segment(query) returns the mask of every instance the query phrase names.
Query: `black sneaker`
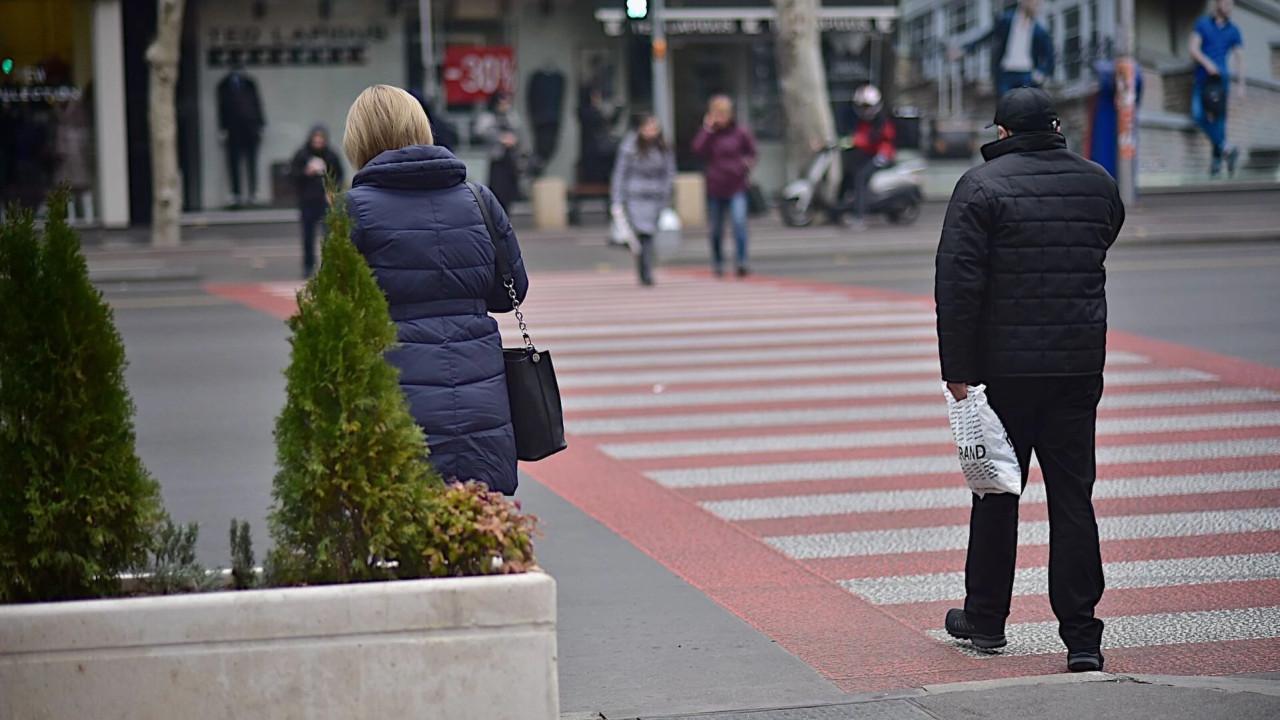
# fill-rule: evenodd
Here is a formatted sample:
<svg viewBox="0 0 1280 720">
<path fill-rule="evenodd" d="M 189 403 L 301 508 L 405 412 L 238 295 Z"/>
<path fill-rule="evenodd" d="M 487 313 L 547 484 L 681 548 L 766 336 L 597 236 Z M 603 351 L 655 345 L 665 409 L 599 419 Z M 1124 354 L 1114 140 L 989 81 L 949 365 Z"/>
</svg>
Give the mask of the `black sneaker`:
<svg viewBox="0 0 1280 720">
<path fill-rule="evenodd" d="M 1104 660 L 1103 656 L 1099 650 L 1068 652 L 1068 668 L 1070 672 L 1078 672 L 1101 671 L 1104 665 Z"/>
<path fill-rule="evenodd" d="M 741 278 L 745 277 L 749 274 L 749 270 L 747 266 L 743 265 L 739 265 L 736 271 L 737 277 Z"/>
<path fill-rule="evenodd" d="M 986 634 L 978 632 L 968 618 L 964 610 L 956 608 L 948 610 L 945 621 L 945 628 L 949 635 L 957 639 L 968 640 L 977 648 L 985 650 L 993 650 L 1006 646 L 1007 642 L 1006 636 L 1002 632 L 995 634 Z"/>
</svg>

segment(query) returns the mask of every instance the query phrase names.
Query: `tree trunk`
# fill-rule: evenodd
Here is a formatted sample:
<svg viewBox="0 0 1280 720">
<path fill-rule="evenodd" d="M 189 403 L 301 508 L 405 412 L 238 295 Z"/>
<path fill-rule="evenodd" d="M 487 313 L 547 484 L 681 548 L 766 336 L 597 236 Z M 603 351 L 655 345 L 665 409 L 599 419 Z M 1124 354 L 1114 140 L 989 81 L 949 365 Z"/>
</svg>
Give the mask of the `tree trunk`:
<svg viewBox="0 0 1280 720">
<path fill-rule="evenodd" d="M 786 150 L 788 177 L 793 177 L 801 166 L 812 154 L 811 142 L 818 140 L 825 142 L 834 138 L 835 126 L 828 95 L 825 71 L 822 59 L 818 19 L 820 0 L 774 0 L 777 16 L 776 56 L 786 120 Z M 829 178 L 839 179 L 840 167 L 837 162 Z"/>
<path fill-rule="evenodd" d="M 157 0 L 158 20 L 156 37 L 145 54 L 150 67 L 149 82 L 149 117 L 153 186 L 152 246 L 174 247 L 180 244 L 180 216 L 182 205 L 176 139 L 176 87 L 178 79 L 182 32 L 182 22 L 185 0 Z"/>
</svg>

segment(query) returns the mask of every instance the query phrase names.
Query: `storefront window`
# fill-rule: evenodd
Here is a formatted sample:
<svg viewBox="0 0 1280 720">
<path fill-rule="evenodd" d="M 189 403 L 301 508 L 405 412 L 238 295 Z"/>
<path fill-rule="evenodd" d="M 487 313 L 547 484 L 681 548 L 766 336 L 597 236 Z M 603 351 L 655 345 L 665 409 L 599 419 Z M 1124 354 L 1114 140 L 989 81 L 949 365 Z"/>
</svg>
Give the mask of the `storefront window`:
<svg viewBox="0 0 1280 720">
<path fill-rule="evenodd" d="M 748 123 L 759 140 L 778 140 L 783 138 L 785 126 L 785 119 L 781 97 L 774 50 L 775 46 L 773 42 L 763 42 L 750 45 L 751 78 L 748 102 Z"/>
<path fill-rule="evenodd" d="M 61 183 L 70 186 L 73 202 L 68 215 L 74 221 L 94 220 L 95 152 L 92 93 L 92 66 L 91 3 L 77 0 L 7 0 L 0 4 L 0 207 L 14 201 L 37 208 L 48 192 Z"/>
</svg>

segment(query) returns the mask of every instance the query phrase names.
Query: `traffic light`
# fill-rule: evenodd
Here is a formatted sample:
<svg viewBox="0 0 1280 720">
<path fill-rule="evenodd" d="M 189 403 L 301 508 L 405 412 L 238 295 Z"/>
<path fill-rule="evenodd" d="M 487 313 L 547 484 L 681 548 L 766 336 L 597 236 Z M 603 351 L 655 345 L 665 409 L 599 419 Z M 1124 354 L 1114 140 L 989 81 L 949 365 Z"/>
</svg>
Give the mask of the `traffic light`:
<svg viewBox="0 0 1280 720">
<path fill-rule="evenodd" d="M 649 10 L 649 4 L 648 0 L 625 0 L 625 10 L 627 19 L 632 20 L 641 20 L 647 18 Z"/>
<path fill-rule="evenodd" d="M 6 75 L 10 74 L 14 66 L 13 60 L 9 58 L 5 58 L 1 64 L 0 62 L 0 69 L 2 69 L 4 74 Z"/>
</svg>

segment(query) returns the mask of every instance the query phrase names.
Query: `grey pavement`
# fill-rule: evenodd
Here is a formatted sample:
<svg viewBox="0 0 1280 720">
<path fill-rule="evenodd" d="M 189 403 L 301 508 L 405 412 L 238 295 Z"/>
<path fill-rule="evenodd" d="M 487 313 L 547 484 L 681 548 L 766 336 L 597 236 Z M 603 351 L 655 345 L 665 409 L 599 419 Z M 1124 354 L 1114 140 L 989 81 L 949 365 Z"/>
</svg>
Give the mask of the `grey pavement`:
<svg viewBox="0 0 1280 720">
<path fill-rule="evenodd" d="M 94 278 L 102 282 L 129 282 L 199 280 L 237 282 L 296 278 L 301 255 L 297 224 L 292 222 L 228 223 L 184 228 L 184 246 L 171 249 L 154 249 L 147 246 L 145 228 L 124 231 L 86 230 L 83 235 Z M 1122 246 L 1280 241 L 1280 185 L 1270 184 L 1228 192 L 1170 192 L 1146 195 L 1130 211 L 1120 242 Z M 857 258 L 930 252 L 936 248 L 946 203 L 926 202 L 920 219 L 912 226 L 895 226 L 874 218 L 866 231 L 858 232 L 826 224 L 797 229 L 783 226 L 774 212 L 751 220 L 751 256 L 754 262 L 803 258 Z M 540 271 L 569 267 L 624 266 L 631 262 L 626 252 L 606 246 L 604 215 L 586 213 L 584 225 L 558 230 L 537 230 L 517 216 L 516 223 L 522 246 Z M 698 266 L 707 262 L 706 230 L 687 229 L 680 250 L 664 261 L 667 265 Z M 219 221 L 254 217 L 230 214 Z M 270 218 L 288 217 L 271 210 Z"/>
<path fill-rule="evenodd" d="M 1256 677 L 1196 678 L 1088 673 L 925 687 L 879 697 L 869 696 L 851 702 L 723 713 L 639 716 L 644 720 L 837 720 L 927 720 L 1008 720 L 1030 718 L 1041 720 L 1079 720 L 1083 718 L 1122 718 L 1126 720 L 1259 720 L 1275 718 L 1280 710 L 1280 675 Z M 597 718 L 612 720 L 623 716 L 561 715 L 574 720 Z"/>
</svg>

